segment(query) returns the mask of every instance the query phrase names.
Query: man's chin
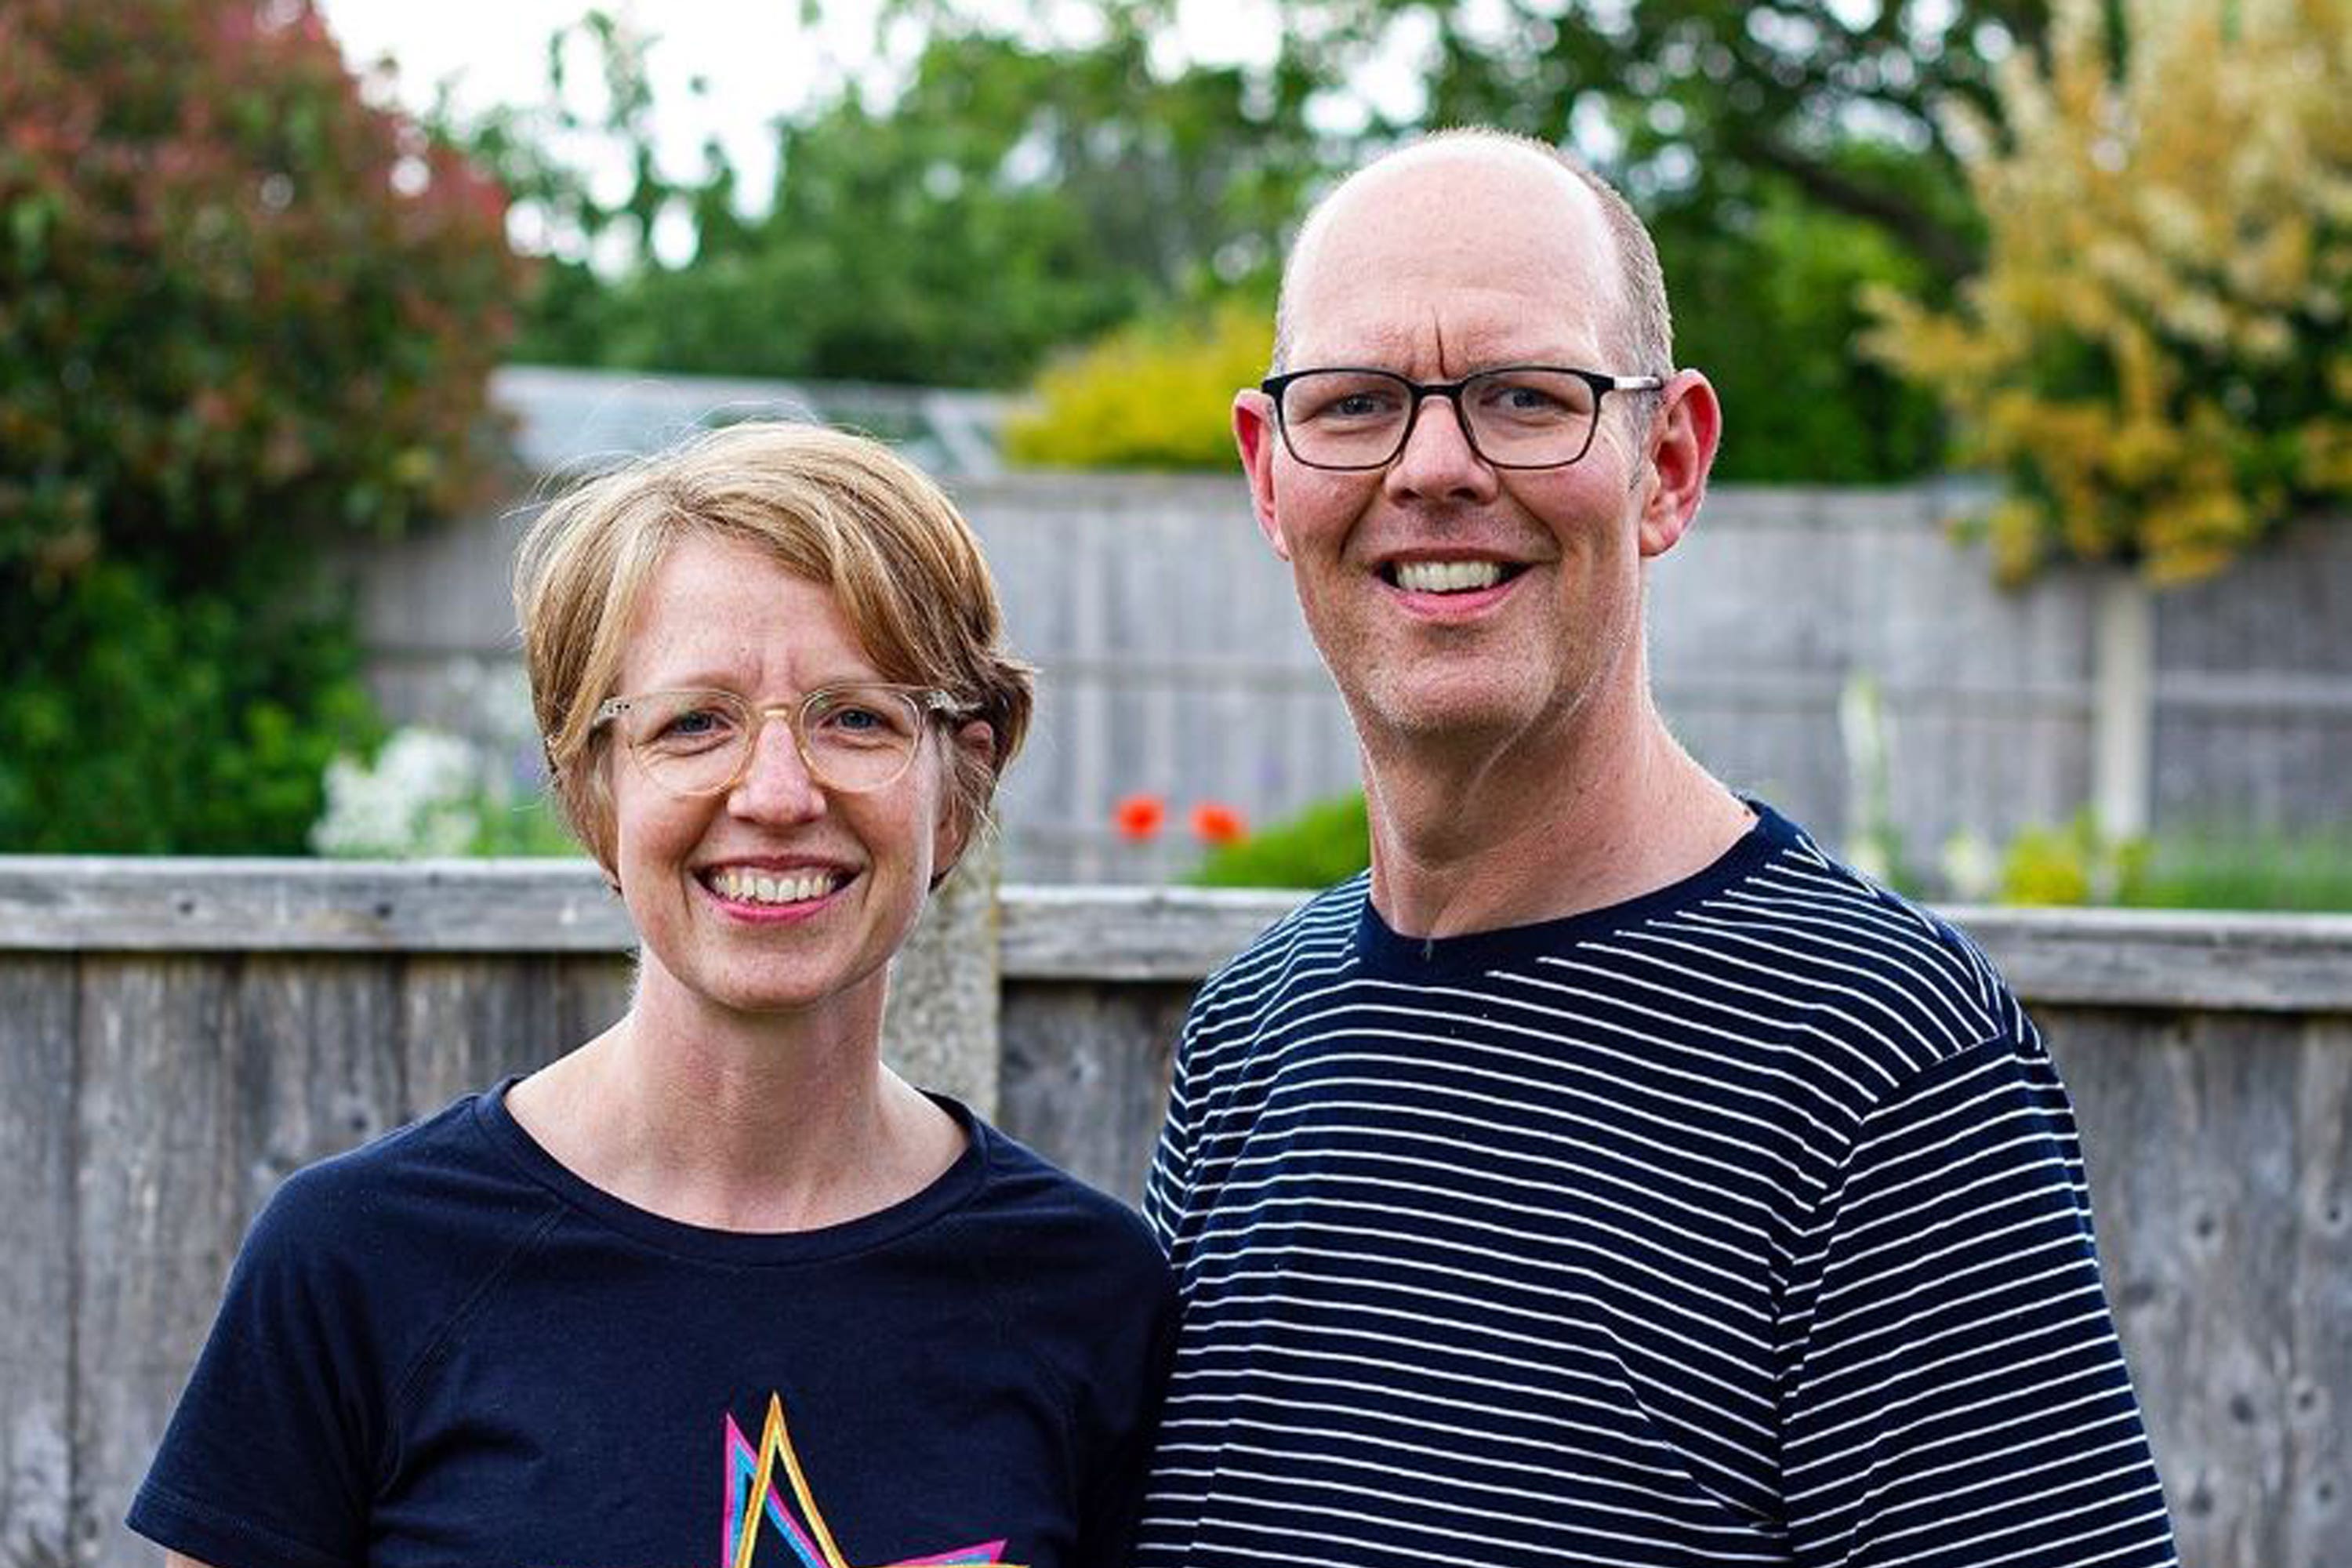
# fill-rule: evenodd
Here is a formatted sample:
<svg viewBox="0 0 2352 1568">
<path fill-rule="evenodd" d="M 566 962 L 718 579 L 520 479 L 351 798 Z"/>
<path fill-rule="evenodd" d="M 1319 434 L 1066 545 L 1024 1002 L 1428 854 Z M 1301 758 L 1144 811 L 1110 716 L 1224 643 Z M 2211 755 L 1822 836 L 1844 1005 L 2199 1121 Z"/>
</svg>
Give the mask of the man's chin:
<svg viewBox="0 0 2352 1568">
<path fill-rule="evenodd" d="M 1375 682 L 1349 701 L 1359 731 L 1368 736 L 1377 733 L 1408 745 L 1475 747 L 1526 730 L 1536 718 L 1536 705 L 1527 694 L 1500 688 L 1495 682 Z"/>
</svg>

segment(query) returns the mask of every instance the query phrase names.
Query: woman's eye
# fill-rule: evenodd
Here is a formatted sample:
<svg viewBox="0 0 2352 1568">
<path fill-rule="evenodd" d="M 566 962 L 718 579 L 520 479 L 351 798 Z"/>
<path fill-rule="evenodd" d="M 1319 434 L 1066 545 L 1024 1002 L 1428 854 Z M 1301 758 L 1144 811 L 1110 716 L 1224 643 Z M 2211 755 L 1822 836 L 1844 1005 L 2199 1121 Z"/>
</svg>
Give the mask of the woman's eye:
<svg viewBox="0 0 2352 1568">
<path fill-rule="evenodd" d="M 906 715 L 886 704 L 846 700 L 823 710 L 812 725 L 813 738 L 851 743 L 893 742 L 910 731 Z"/>
<path fill-rule="evenodd" d="M 731 732 L 732 723 L 722 710 L 713 708 L 692 708 L 671 713 L 659 719 L 646 737 L 646 743 L 680 748 L 709 744 L 725 739 Z"/>
</svg>

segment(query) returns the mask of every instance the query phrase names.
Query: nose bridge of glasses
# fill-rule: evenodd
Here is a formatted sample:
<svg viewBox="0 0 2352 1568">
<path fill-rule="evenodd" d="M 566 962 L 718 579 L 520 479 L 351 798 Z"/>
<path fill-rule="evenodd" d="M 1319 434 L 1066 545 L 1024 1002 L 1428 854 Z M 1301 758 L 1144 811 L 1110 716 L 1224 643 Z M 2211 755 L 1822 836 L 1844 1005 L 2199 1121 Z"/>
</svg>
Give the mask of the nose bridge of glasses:
<svg viewBox="0 0 2352 1568">
<path fill-rule="evenodd" d="M 744 704 L 747 714 L 734 782 L 739 786 L 773 764 L 762 760 L 763 748 L 787 758 L 805 783 L 814 784 L 819 781 L 803 734 L 802 702 L 764 705 Z M 780 724 L 782 736 L 772 740 L 770 731 Z"/>
<path fill-rule="evenodd" d="M 1412 447 L 1419 432 L 1425 405 L 1433 399 L 1447 405 L 1454 432 L 1469 456 L 1484 461 L 1464 396 L 1468 381 L 1447 384 L 1416 384 L 1398 377 L 1409 390 L 1409 406 L 1391 461 L 1403 458 Z"/>
</svg>

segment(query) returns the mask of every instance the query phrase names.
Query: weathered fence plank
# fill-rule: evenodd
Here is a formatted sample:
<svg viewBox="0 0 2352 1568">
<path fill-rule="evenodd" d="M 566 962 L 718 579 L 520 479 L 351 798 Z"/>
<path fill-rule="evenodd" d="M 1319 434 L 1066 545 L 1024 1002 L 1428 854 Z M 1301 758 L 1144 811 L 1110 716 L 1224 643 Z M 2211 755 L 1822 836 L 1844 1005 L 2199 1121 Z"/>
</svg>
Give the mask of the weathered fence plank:
<svg viewBox="0 0 2352 1568">
<path fill-rule="evenodd" d="M 77 1155 L 74 1120 L 78 967 L 68 957 L 0 953 L 0 1019 L 12 1020 L 0 1052 L 0 1163 L 6 1187 L 0 1191 L 0 1563 L 58 1563 L 68 1557 L 71 1441 L 71 1348 L 75 1309 L 74 1247 Z"/>
<path fill-rule="evenodd" d="M 1145 1166 L 1166 1103 L 1171 1052 L 1193 986 L 1170 981 L 1113 987 L 1077 982 L 1024 982 L 1008 984 L 1004 997 L 1003 1124 L 1083 1179 L 1131 1203 L 1139 1200 Z"/>
<path fill-rule="evenodd" d="M 74 1468 L 68 1500 L 72 1563 L 130 1563 L 145 1557 L 119 1522 L 207 1330 L 230 1259 L 248 1220 L 247 1149 L 251 1133 L 238 1112 L 247 1066 L 237 1050 L 236 965 L 204 956 L 92 957 L 82 965 L 77 1094 L 80 1203 L 74 1270 Z"/>
<path fill-rule="evenodd" d="M 2347 1465 L 2352 1458 L 2352 1172 L 2346 1134 L 2352 1101 L 2352 1017 L 2276 1020 L 2259 1014 L 2169 1013 L 2043 1007 L 2039 1010 L 2079 1107 L 2109 1293 L 2147 1405 L 2187 1563 L 2338 1564 L 2346 1561 Z"/>
</svg>

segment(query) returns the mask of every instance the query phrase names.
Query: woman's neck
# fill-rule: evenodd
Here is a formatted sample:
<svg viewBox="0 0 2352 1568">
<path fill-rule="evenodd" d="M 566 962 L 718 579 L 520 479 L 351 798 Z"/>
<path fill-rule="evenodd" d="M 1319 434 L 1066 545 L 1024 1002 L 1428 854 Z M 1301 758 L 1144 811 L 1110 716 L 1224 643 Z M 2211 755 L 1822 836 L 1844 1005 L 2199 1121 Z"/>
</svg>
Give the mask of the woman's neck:
<svg viewBox="0 0 2352 1568">
<path fill-rule="evenodd" d="M 952 1119 L 879 1061 L 880 989 L 805 1016 L 750 1016 L 701 1005 L 649 973 L 627 1015 L 610 1030 L 514 1088 L 508 1104 L 527 1131 L 583 1179 L 642 1209 L 696 1225 L 745 1231 L 803 1231 L 858 1217 L 911 1196 L 942 1173 L 962 1152 L 963 1136 Z"/>
</svg>

